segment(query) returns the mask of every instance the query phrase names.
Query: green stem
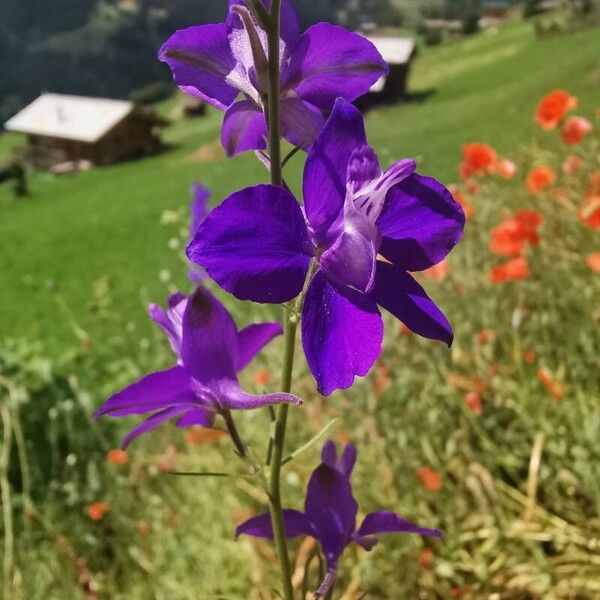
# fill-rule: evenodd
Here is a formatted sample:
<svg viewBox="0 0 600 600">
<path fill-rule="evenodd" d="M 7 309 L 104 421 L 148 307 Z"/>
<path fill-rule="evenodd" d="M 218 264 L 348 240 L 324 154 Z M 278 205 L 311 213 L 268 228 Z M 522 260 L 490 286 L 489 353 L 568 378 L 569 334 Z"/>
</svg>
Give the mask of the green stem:
<svg viewBox="0 0 600 600">
<path fill-rule="evenodd" d="M 280 488 L 281 472 L 288 413 L 288 404 L 283 404 L 278 409 L 272 432 L 269 486 L 270 510 L 275 543 L 280 563 L 284 600 L 294 600 L 294 595 L 291 577 L 291 565 L 287 549 Z M 268 71 L 268 109 L 267 114 L 269 155 L 271 167 L 271 181 L 273 185 L 281 186 L 283 182 L 282 174 L 280 116 L 280 86 L 279 57 L 281 0 L 272 0 L 268 33 L 269 66 Z M 282 392 L 290 393 L 291 385 L 297 323 L 297 319 L 293 321 L 285 315 L 285 356 L 282 377 L 283 381 Z"/>
</svg>

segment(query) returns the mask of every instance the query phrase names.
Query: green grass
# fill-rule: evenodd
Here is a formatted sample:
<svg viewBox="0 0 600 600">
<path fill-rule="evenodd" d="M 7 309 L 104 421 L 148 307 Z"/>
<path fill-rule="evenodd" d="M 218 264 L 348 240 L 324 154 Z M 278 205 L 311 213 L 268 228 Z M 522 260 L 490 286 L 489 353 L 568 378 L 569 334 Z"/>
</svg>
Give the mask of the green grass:
<svg viewBox="0 0 600 600">
<path fill-rule="evenodd" d="M 0 328 L 8 336 L 24 335 L 42 339 L 55 348 L 73 337 L 48 292 L 48 285 L 57 286 L 77 319 L 93 337 L 105 335 L 88 308 L 93 282 L 106 275 L 114 289 L 114 300 L 137 325 L 144 327 L 138 299 L 141 287 L 155 298 L 164 287 L 157 283 L 159 271 L 170 270 L 176 283 L 182 284 L 181 260 L 166 249 L 171 232 L 159 223 L 162 211 L 177 209 L 189 201 L 189 184 L 196 179 L 211 187 L 217 200 L 244 184 L 265 179 L 265 174 L 250 155 L 231 161 L 194 162 L 193 153 L 203 145 L 217 143 L 221 115 L 211 112 L 208 118 L 177 123 L 166 132 L 165 139 L 177 148 L 157 157 L 60 179 L 41 174 L 31 178 L 31 197 L 21 203 L 14 200 L 8 186 L 0 187 L 0 246 L 2 305 Z M 509 149 L 533 129 L 532 108 L 534 101 L 550 88 L 566 85 L 582 99 L 582 110 L 600 104 L 598 56 L 600 40 L 596 30 L 537 42 L 528 24 L 514 23 L 497 32 L 489 32 L 425 52 L 416 62 L 411 81 L 412 92 L 432 92 L 427 101 L 382 109 L 367 116 L 369 137 L 385 162 L 399 155 L 418 156 L 422 161 L 422 170 L 449 182 L 455 179 L 460 144 L 471 139 L 493 142 L 501 152 Z M 15 142 L 9 136 L 1 136 L 0 154 Z M 299 160 L 290 169 L 289 180 L 297 181 L 300 167 Z M 172 101 L 160 107 L 166 115 L 172 110 Z"/>
<path fill-rule="evenodd" d="M 583 257 L 599 249 L 597 232 L 584 228 L 575 217 L 591 172 L 600 170 L 598 132 L 577 149 L 586 163 L 580 175 L 558 178 L 566 197 L 561 203 L 548 194 L 532 199 L 523 189 L 522 176 L 531 165 L 543 159 L 558 170 L 567 151 L 554 133 L 539 132 L 532 123 L 535 104 L 548 89 L 564 86 L 581 99 L 580 113 L 590 117 L 600 102 L 597 30 L 537 42 L 527 24 L 511 23 L 495 33 L 487 33 L 424 52 L 414 66 L 412 91 L 434 91 L 422 102 L 376 110 L 366 118 L 370 137 L 385 163 L 404 155 L 419 156 L 422 170 L 450 182 L 456 180 L 461 142 L 487 141 L 520 165 L 514 181 L 485 180 L 463 242 L 450 258 L 450 273 L 443 282 L 423 282 L 453 323 L 457 339 L 452 349 L 402 334 L 396 321 L 387 319 L 385 352 L 370 377 L 326 400 L 317 396 L 300 353 L 295 368 L 294 389 L 306 402 L 291 414 L 288 447 L 298 447 L 332 418 L 340 417 L 332 436 L 352 438 L 361 452 L 353 483 L 362 512 L 388 507 L 421 524 L 443 528 L 445 540 L 432 543 L 432 566 L 419 565 L 418 552 L 431 542 L 408 536 L 388 537 L 371 553 L 351 550 L 343 561 L 338 593 L 355 581 L 370 599 L 449 598 L 455 587 L 467 598 L 594 600 L 600 592 L 599 548 L 600 530 L 600 438 L 598 362 L 600 277 L 589 270 Z M 220 116 L 212 112 L 208 118 L 175 124 L 165 135 L 177 148 L 160 156 L 62 179 L 39 175 L 32 179 L 33 197 L 18 203 L 5 188 L 0 190 L 1 296 L 0 326 L 4 334 L 42 339 L 53 359 L 85 336 L 74 324 L 83 326 L 93 339 L 92 352 L 65 359 L 56 368 L 72 376 L 51 378 L 48 363 L 30 352 L 0 349 L 0 373 L 23 370 L 14 380 L 25 388 L 21 413 L 26 433 L 37 420 L 37 437 L 30 439 L 32 470 L 44 482 L 35 499 L 42 518 L 16 542 L 17 582 L 25 598 L 85 598 L 78 581 L 82 556 L 104 597 L 119 599 L 270 599 L 277 581 L 270 544 L 231 541 L 234 522 L 249 510 L 263 510 L 260 488 L 246 479 L 171 479 L 157 470 L 155 460 L 172 443 L 179 449 L 173 465 L 180 470 L 237 471 L 226 439 L 214 447 L 186 448 L 181 431 L 167 426 L 131 447 L 131 463 L 122 469 L 106 464 L 103 455 L 126 425 L 91 425 L 87 417 L 107 394 L 170 360 L 157 332 L 149 326 L 143 305 L 164 295 L 168 286 L 184 285 L 185 269 L 179 254 L 167 248 L 170 239 L 181 238 L 190 181 L 197 179 L 213 188 L 216 200 L 243 184 L 266 179 L 253 157 L 197 163 L 191 158 L 202 145 L 204 157 L 215 155 Z M 528 250 L 532 278 L 495 287 L 488 282 L 488 268 L 502 261 L 489 252 L 489 229 L 511 210 L 533 207 L 544 214 L 540 247 Z M 300 508 L 305 480 L 318 459 L 316 447 L 285 468 L 285 505 Z M 269 421 L 263 412 L 239 416 L 239 425 L 261 458 Z M 267 368 L 276 387 L 282 348 L 276 341 L 243 378 L 252 389 L 254 372 Z M 562 403 L 552 399 L 537 378 L 537 369 L 546 368 L 566 389 Z M 426 465 L 442 475 L 442 489 L 437 493 L 423 489 L 416 473 Z M 107 500 L 114 506 L 102 522 L 91 523 L 84 513 L 90 502 Z M 477 416 L 466 407 L 463 394 L 474 385 L 482 386 L 483 413 Z M 230 299 L 228 304 L 244 322 L 265 311 Z M 41 450 L 33 453 L 47 431 L 52 473 L 43 472 Z M 302 162 L 294 160 L 286 175 L 296 189 Z M 171 226 L 160 223 L 164 211 L 178 212 L 180 220 Z M 482 344 L 477 335 L 483 327 L 495 331 L 493 342 Z M 139 521 L 151 523 L 151 533 L 139 536 Z M 57 530 L 67 538 L 72 554 L 57 542 Z M 376 383 L 384 366 L 390 371 L 381 389 Z M 522 358 L 526 348 L 536 352 L 532 365 Z M 171 271 L 171 282 L 159 281 L 160 271 Z M 15 501 L 15 520 L 22 512 Z"/>
</svg>

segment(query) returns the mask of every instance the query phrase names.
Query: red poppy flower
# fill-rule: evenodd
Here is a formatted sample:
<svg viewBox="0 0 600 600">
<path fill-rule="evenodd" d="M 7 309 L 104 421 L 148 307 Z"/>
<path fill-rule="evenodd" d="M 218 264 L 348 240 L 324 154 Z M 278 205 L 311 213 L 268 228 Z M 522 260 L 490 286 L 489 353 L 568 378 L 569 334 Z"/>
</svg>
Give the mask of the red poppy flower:
<svg viewBox="0 0 600 600">
<path fill-rule="evenodd" d="M 582 158 L 576 155 L 572 154 L 566 157 L 562 165 L 563 172 L 567 175 L 572 175 L 579 171 L 581 167 L 582 163 Z"/>
<path fill-rule="evenodd" d="M 593 130 L 593 126 L 591 122 L 583 117 L 577 116 L 573 116 L 568 119 L 561 133 L 561 138 L 565 144 L 571 145 L 575 145 L 581 142 L 587 134 L 588 134 Z"/>
<path fill-rule="evenodd" d="M 566 91 L 561 89 L 557 89 L 546 95 L 539 103 L 536 110 L 536 123 L 542 128 L 548 130 L 555 129 L 562 120 L 568 111 L 577 108 L 578 104 L 578 100 Z"/>
<path fill-rule="evenodd" d="M 463 161 L 463 168 L 461 169 L 465 174 L 469 172 L 474 175 L 484 175 L 493 172 L 495 164 L 497 160 L 497 152 L 490 146 L 483 143 L 476 142 L 462 145 Z"/>
<path fill-rule="evenodd" d="M 495 168 L 496 172 L 504 179 L 511 179 L 515 176 L 517 172 L 517 168 L 516 164 L 512 161 L 506 158 L 500 158 L 497 162 Z"/>
<path fill-rule="evenodd" d="M 442 477 L 440 473 L 428 467 L 423 467 L 417 470 L 417 475 L 422 486 L 425 490 L 433 492 L 439 492 L 442 488 Z"/>
<path fill-rule="evenodd" d="M 502 222 L 491 231 L 491 239 L 490 248 L 493 253 L 503 256 L 513 256 L 523 254 L 527 244 L 536 247 L 539 243 L 539 237 L 537 230 L 542 222 L 542 217 L 537 211 L 524 209 L 515 213 L 513 217 Z"/>
<path fill-rule="evenodd" d="M 254 377 L 254 383 L 257 385 L 265 385 L 269 382 L 270 378 L 269 374 L 268 372 L 263 370 L 256 373 Z"/>
<path fill-rule="evenodd" d="M 489 277 L 490 281 L 494 283 L 501 283 L 511 281 L 515 281 L 527 279 L 531 274 L 527 258 L 523 257 L 519 257 L 508 261 L 508 262 L 494 267 L 490 270 Z"/>
<path fill-rule="evenodd" d="M 565 392 L 565 386 L 555 380 L 549 371 L 541 367 L 538 372 L 538 377 L 539 381 L 543 384 L 547 391 L 555 400 L 559 402 L 563 399 Z"/>
<path fill-rule="evenodd" d="M 590 185 L 587 191 L 585 200 L 579 211 L 579 217 L 582 223 L 593 229 L 600 229 L 600 172 L 596 172 L 591 175 L 590 180 Z"/>
<path fill-rule="evenodd" d="M 524 351 L 523 356 L 525 362 L 530 365 L 534 363 L 536 359 L 536 355 L 535 351 L 531 348 L 529 348 Z"/>
<path fill-rule="evenodd" d="M 121 449 L 112 449 L 107 454 L 107 460 L 111 463 L 115 465 L 121 466 L 127 464 L 129 457 L 127 452 Z"/>
<path fill-rule="evenodd" d="M 600 253 L 592 253 L 586 257 L 586 262 L 590 269 L 596 273 L 600 273 Z"/>
<path fill-rule="evenodd" d="M 427 547 L 420 550 L 418 557 L 418 562 L 421 567 L 428 570 L 432 568 L 434 555 L 432 549 Z"/>
<path fill-rule="evenodd" d="M 479 393 L 473 391 L 468 393 L 464 397 L 465 403 L 470 410 L 477 415 L 481 415 L 483 411 L 482 399 Z"/>
<path fill-rule="evenodd" d="M 536 195 L 542 192 L 552 185 L 556 179 L 556 173 L 552 168 L 546 165 L 540 165 L 532 169 L 527 176 L 526 181 L 526 185 L 527 189 L 531 194 Z"/>
<path fill-rule="evenodd" d="M 495 337 L 495 331 L 491 329 L 481 329 L 478 334 L 478 340 L 480 344 L 484 345 L 490 343 Z"/>
<path fill-rule="evenodd" d="M 111 510 L 111 504 L 108 502 L 95 502 L 90 505 L 87 510 L 88 516 L 91 520 L 98 521 L 102 520 L 107 512 Z"/>
</svg>

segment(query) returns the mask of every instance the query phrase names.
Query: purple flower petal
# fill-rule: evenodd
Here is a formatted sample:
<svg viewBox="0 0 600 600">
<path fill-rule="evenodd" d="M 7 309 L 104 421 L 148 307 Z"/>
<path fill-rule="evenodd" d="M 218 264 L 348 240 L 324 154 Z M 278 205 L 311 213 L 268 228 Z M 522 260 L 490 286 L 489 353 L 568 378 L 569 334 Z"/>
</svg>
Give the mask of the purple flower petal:
<svg viewBox="0 0 600 600">
<path fill-rule="evenodd" d="M 250 519 L 239 525 L 236 530 L 236 539 L 241 535 L 247 535 L 259 538 L 274 539 L 270 513 L 266 513 Z M 305 514 L 299 511 L 291 509 L 284 509 L 283 516 L 285 532 L 285 537 L 289 539 L 295 537 L 302 535 L 313 535 L 311 525 Z"/>
<path fill-rule="evenodd" d="M 299 39 L 300 31 L 298 16 L 297 12 L 291 0 L 282 0 L 281 7 L 281 19 L 280 32 L 281 38 L 284 42 L 287 48 L 293 48 Z M 232 7 L 236 5 L 247 6 L 245 0 L 229 0 L 230 14 Z M 261 0 L 266 9 L 270 10 L 271 0 Z M 231 17 L 227 19 L 232 27 L 234 22 Z"/>
<path fill-rule="evenodd" d="M 355 148 L 366 144 L 366 136 L 362 115 L 354 106 L 342 100 L 338 100 L 329 119 L 314 144 L 308 156 L 304 172 L 303 189 L 306 216 L 315 237 L 320 244 L 332 236 L 330 230 L 336 221 L 341 220 L 346 192 L 346 179 L 349 160 Z"/>
<path fill-rule="evenodd" d="M 149 314 L 152 320 L 160 326 L 168 337 L 171 347 L 178 358 L 180 358 L 181 350 L 182 324 L 183 314 L 186 308 L 187 300 L 183 294 L 179 293 L 171 296 L 168 301 L 168 307 L 166 311 L 160 306 L 152 303 L 149 307 Z"/>
<path fill-rule="evenodd" d="M 345 447 L 341 457 L 338 464 L 338 469 L 349 479 L 350 479 L 353 469 L 357 459 L 357 452 L 356 447 L 352 444 L 348 442 Z"/>
<path fill-rule="evenodd" d="M 330 440 L 324 444 L 322 451 L 322 462 L 333 468 L 335 468 L 349 479 L 350 479 L 357 457 L 356 447 L 350 443 L 346 445 L 340 458 L 338 459 L 336 446 L 334 442 Z"/>
<path fill-rule="evenodd" d="M 451 326 L 443 314 L 413 277 L 401 269 L 388 263 L 378 262 L 373 295 L 378 304 L 390 312 L 408 326 L 411 331 L 429 339 L 440 340 L 451 346 L 453 339 L 453 334 Z"/>
<path fill-rule="evenodd" d="M 166 42 L 159 51 L 159 59 L 168 64 L 172 71 L 175 82 L 184 92 L 203 99 L 219 109 L 224 110 L 233 103 L 239 92 L 228 80 L 227 76 L 234 70 L 235 61 L 231 51 L 227 35 L 227 28 L 225 24 L 210 24 L 178 30 Z"/>
<path fill-rule="evenodd" d="M 227 155 L 231 157 L 239 153 L 249 150 L 265 149 L 267 145 L 266 137 L 267 133 L 266 121 L 263 113 L 257 105 L 251 100 L 241 100 L 232 105 L 225 114 L 221 135 L 222 143 Z"/>
<path fill-rule="evenodd" d="M 191 242 L 198 228 L 206 217 L 209 211 L 208 204 L 211 194 L 210 190 L 206 187 L 199 183 L 196 182 L 192 184 L 192 190 L 193 200 L 190 206 L 190 213 L 191 217 L 190 224 L 190 233 L 189 238 Z"/>
<path fill-rule="evenodd" d="M 190 403 L 196 400 L 192 379 L 182 366 L 177 366 L 167 370 L 150 374 L 111 397 L 98 410 L 96 417 L 107 415 L 118 417 L 143 413 L 171 407 L 185 403 Z M 190 408 L 189 404 L 186 410 Z"/>
<path fill-rule="evenodd" d="M 392 188 L 388 194 L 386 204 L 377 223 L 383 237 L 380 253 L 393 263 L 407 271 L 419 271 L 424 270 L 442 261 L 462 237 L 465 221 L 463 210 L 445 187 L 434 179 L 414 174 Z"/>
<path fill-rule="evenodd" d="M 345 546 L 350 540 L 355 528 L 358 506 L 352 494 L 352 490 L 348 479 L 338 470 L 322 463 L 312 474 L 308 484 L 305 505 L 305 514 L 313 526 L 316 537 L 320 541 L 329 566 L 334 567 Z"/>
<path fill-rule="evenodd" d="M 439 530 L 426 528 L 421 527 L 406 520 L 402 517 L 392 512 L 384 511 L 377 511 L 367 515 L 355 535 L 357 538 L 388 533 L 412 533 L 441 538 L 442 534 Z"/>
<path fill-rule="evenodd" d="M 185 428 L 193 426 L 211 427 L 214 422 L 215 412 L 207 409 L 199 408 L 194 408 L 185 413 L 184 415 L 177 423 L 177 428 Z"/>
<path fill-rule="evenodd" d="M 325 119 L 321 111 L 312 105 L 296 97 L 283 97 L 281 103 L 281 121 L 282 133 L 285 138 L 295 146 L 300 146 L 305 150 L 309 150 L 317 138 L 325 123 Z"/>
<path fill-rule="evenodd" d="M 310 244 L 302 212 L 294 197 L 284 189 L 266 185 L 262 185 L 245 189 L 232 195 L 212 211 L 200 228 L 195 239 L 188 248 L 188 257 L 194 262 L 204 267 L 212 278 L 221 286 L 239 299 L 265 303 L 282 303 L 295 298 L 302 290 L 311 258 Z"/>
<path fill-rule="evenodd" d="M 250 325 L 238 333 L 238 352 L 236 364 L 236 369 L 238 372 L 244 369 L 264 347 L 276 337 L 283 333 L 283 327 L 278 323 L 263 323 Z"/>
<path fill-rule="evenodd" d="M 182 360 L 185 367 L 188 371 L 197 381 L 210 387 L 212 382 L 219 382 L 223 380 L 236 381 L 235 357 L 237 356 L 237 331 L 234 321 L 223 305 L 204 288 L 199 287 L 188 300 L 186 309 L 183 317 Z"/>
<path fill-rule="evenodd" d="M 219 405 L 223 408 L 233 410 L 250 410 L 270 405 L 283 404 L 287 404 L 298 405 L 302 404 L 301 399 L 291 394 L 283 393 L 279 393 L 255 395 L 249 394 L 242 390 L 237 382 L 229 381 L 223 381 L 213 387 L 213 391 L 217 397 Z"/>
<path fill-rule="evenodd" d="M 122 448 L 125 448 L 136 438 L 157 428 L 165 422 L 180 415 L 188 410 L 187 407 L 179 405 L 179 406 L 170 407 L 156 413 L 149 417 L 139 425 L 129 432 L 123 439 L 121 444 Z"/>
<path fill-rule="evenodd" d="M 319 23 L 305 31 L 293 52 L 289 67 L 284 74 L 284 84 L 287 89 L 294 89 L 301 98 L 324 110 L 331 110 L 336 98 L 341 97 L 348 101 L 352 101 L 366 93 L 377 80 L 388 72 L 388 66 L 372 43 L 362 36 L 348 31 L 341 27 L 325 23 Z"/>
<path fill-rule="evenodd" d="M 320 257 L 319 264 L 326 277 L 342 286 L 347 285 L 366 293 L 371 291 L 374 282 L 377 252 L 375 240 L 364 235 L 360 229 L 352 226 L 352 222 L 345 220 L 344 228 L 333 244 Z"/>
<path fill-rule="evenodd" d="M 361 376 L 366 375 L 380 354 L 383 337 L 383 323 L 374 299 L 347 288 L 342 291 L 332 285 L 319 270 L 312 281 L 306 296 L 302 321 L 302 336 L 304 349 L 309 366 L 317 382 L 319 392 L 327 396 L 337 389 L 346 389 L 351 386 L 356 375 Z"/>
</svg>

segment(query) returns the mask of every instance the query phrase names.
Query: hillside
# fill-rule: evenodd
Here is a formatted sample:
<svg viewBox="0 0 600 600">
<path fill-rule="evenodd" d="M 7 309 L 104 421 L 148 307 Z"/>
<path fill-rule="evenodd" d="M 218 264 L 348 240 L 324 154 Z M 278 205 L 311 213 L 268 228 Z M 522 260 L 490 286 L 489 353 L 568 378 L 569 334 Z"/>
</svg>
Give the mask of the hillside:
<svg viewBox="0 0 600 600">
<path fill-rule="evenodd" d="M 95 283 L 106 276 L 113 304 L 144 332 L 150 330 L 141 307 L 149 298 L 161 299 L 166 285 L 158 279 L 171 275 L 170 283 L 184 285 L 185 273 L 180 254 L 167 248 L 177 229 L 160 224 L 163 212 L 186 209 L 191 181 L 203 181 L 219 199 L 245 182 L 264 180 L 265 174 L 250 154 L 225 162 L 219 148 L 218 139 L 221 115 L 212 111 L 207 118 L 177 123 L 165 132 L 165 139 L 174 148 L 160 156 L 61 179 L 42 174 L 33 177 L 31 197 L 21 203 L 14 200 L 7 185 L 0 188 L 0 250 L 2 301 L 0 328 L 4 335 L 40 337 L 53 346 L 74 338 L 72 317 L 94 336 L 102 336 L 106 324 L 98 317 L 92 297 Z M 410 86 L 416 100 L 404 105 L 385 108 L 367 115 L 368 133 L 384 162 L 398 155 L 417 156 L 424 170 L 448 182 L 456 180 L 460 144 L 474 139 L 493 143 L 503 153 L 534 131 L 532 102 L 551 88 L 565 85 L 583 101 L 580 109 L 590 111 L 600 103 L 598 56 L 600 52 L 600 37 L 597 30 L 537 41 L 527 23 L 511 23 L 500 29 L 423 52 L 415 64 Z M 72 314 L 68 319 L 51 291 L 58 290 Z M 298 157 L 287 169 L 293 170 L 290 180 L 296 180 L 302 166 Z M 0 138 L 0 149 L 12 143 L 10 135 Z"/>
</svg>

